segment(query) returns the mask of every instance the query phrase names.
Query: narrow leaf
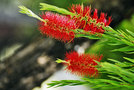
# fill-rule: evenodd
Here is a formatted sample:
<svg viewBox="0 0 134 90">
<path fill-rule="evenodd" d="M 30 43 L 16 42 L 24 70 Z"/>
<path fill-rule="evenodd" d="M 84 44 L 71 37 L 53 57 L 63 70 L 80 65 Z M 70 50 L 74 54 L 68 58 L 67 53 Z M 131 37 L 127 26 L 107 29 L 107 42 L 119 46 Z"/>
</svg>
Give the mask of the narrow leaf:
<svg viewBox="0 0 134 90">
<path fill-rule="evenodd" d="M 134 51 L 134 47 L 128 46 L 122 48 L 111 50 L 114 51 L 119 51 L 123 52 L 128 51 Z"/>
<path fill-rule="evenodd" d="M 20 10 L 19 12 L 27 15 L 31 17 L 33 17 L 41 21 L 45 22 L 45 20 L 41 19 L 39 16 L 34 13 L 29 9 L 24 6 L 17 6 L 21 9 Z"/>
<path fill-rule="evenodd" d="M 101 37 L 93 35 L 86 35 L 82 34 L 78 34 L 74 36 L 77 38 L 79 37 L 83 37 L 91 39 L 100 39 Z"/>
<path fill-rule="evenodd" d="M 116 80 L 120 81 L 124 83 L 126 83 L 126 82 L 118 77 L 113 76 L 109 75 L 107 76 L 109 77 Z"/>
<path fill-rule="evenodd" d="M 39 10 L 46 10 L 51 11 L 55 11 L 59 13 L 65 14 L 66 15 L 70 15 L 74 16 L 75 14 L 68 11 L 68 10 L 61 8 L 51 5 L 44 3 L 40 3 L 41 9 Z"/>
<path fill-rule="evenodd" d="M 126 30 L 128 33 L 134 37 L 134 32 L 130 31 L 131 30 Z"/>
<path fill-rule="evenodd" d="M 134 63 L 134 59 L 129 58 L 125 57 L 122 57 L 125 59 L 133 63 Z"/>
<path fill-rule="evenodd" d="M 130 46 L 134 46 L 134 43 L 130 42 L 130 41 L 125 39 L 121 39 L 124 43 Z"/>
</svg>

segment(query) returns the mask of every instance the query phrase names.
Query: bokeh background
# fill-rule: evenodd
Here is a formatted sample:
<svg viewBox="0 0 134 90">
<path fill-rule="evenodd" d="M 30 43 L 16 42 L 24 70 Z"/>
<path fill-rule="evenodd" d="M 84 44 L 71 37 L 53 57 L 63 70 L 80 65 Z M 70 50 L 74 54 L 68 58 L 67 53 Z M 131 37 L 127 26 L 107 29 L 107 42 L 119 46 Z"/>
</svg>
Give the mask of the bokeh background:
<svg viewBox="0 0 134 90">
<path fill-rule="evenodd" d="M 52 88 L 46 89 L 47 85 L 45 84 L 53 80 L 72 79 L 79 79 L 79 77 L 72 75 L 71 74 L 64 71 L 62 65 L 60 64 L 56 64 L 55 61 L 58 57 L 59 58 L 63 59 L 64 57 L 65 52 L 72 50 L 75 50 L 79 52 L 93 53 L 97 53 L 105 55 L 104 56 L 103 61 L 107 60 L 106 59 L 111 57 L 117 59 L 121 59 L 122 56 L 125 56 L 125 54 L 116 52 L 117 53 L 113 53 L 109 51 L 116 47 L 108 47 L 110 46 L 103 44 L 99 44 L 104 41 L 89 40 L 85 38 L 81 38 L 75 39 L 73 43 L 69 43 L 65 44 L 51 38 L 48 38 L 42 35 L 41 34 L 38 30 L 38 21 L 35 19 L 19 13 L 19 9 L 18 7 L 19 5 L 23 5 L 30 9 L 38 15 L 42 13 L 42 11 L 40 11 L 39 3 L 43 2 L 48 4 L 55 5 L 59 7 L 68 9 L 72 4 L 79 4 L 83 3 L 85 5 L 91 5 L 93 9 L 94 8 L 95 8 L 99 9 L 99 13 L 104 12 L 111 16 L 113 20 L 110 26 L 114 28 L 115 29 L 120 29 L 124 30 L 126 29 L 130 30 L 134 32 L 134 9 L 133 0 L 0 0 L 0 90 L 56 90 L 68 90 L 66 89 L 74 90 L 90 90 L 89 87 L 74 87 L 54 88 L 56 89 Z"/>
</svg>

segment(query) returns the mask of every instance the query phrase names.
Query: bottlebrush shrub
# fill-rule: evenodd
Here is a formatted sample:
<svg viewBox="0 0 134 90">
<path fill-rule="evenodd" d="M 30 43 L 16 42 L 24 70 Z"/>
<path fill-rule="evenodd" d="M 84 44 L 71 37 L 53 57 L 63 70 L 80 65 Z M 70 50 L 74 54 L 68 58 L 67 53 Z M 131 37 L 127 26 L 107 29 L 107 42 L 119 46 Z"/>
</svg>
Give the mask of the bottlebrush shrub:
<svg viewBox="0 0 134 90">
<path fill-rule="evenodd" d="M 88 54 L 78 54 L 78 53 L 74 51 L 75 52 L 72 52 L 66 53 L 65 57 L 66 55 L 65 61 L 67 61 L 63 64 L 67 67 L 65 69 L 70 72 L 80 76 L 85 76 L 94 77 L 98 76 L 98 71 L 96 67 L 94 66 L 98 65 L 95 61 L 101 62 L 99 61 L 102 59 L 102 55 L 100 56 Z"/>
<path fill-rule="evenodd" d="M 74 33 L 75 32 L 71 31 L 76 29 L 75 21 L 71 19 L 66 16 L 61 15 L 50 12 L 45 12 L 45 14 L 41 15 L 42 19 L 46 20 L 46 22 L 41 21 L 39 25 L 39 29 L 42 33 L 43 34 L 44 34 L 50 37 L 66 42 L 72 41 L 74 38 Z"/>
<path fill-rule="evenodd" d="M 21 10 L 21 11 L 19 12 L 24 13 L 30 16 L 38 19 L 39 21 L 40 19 L 39 25 L 39 29 L 43 35 L 47 35 L 48 36 L 64 42 L 71 42 L 76 37 L 87 37 L 87 34 L 90 39 L 91 37 L 92 36 L 93 36 L 92 38 L 95 38 L 96 40 L 96 36 L 98 39 L 99 34 L 102 34 L 106 31 L 102 28 L 109 25 L 111 21 L 111 17 L 108 17 L 108 21 L 106 18 L 106 14 L 102 13 L 101 14 L 99 18 L 98 17 L 97 10 L 96 8 L 92 16 L 91 11 L 91 7 L 83 7 L 83 5 L 72 5 L 71 9 L 70 7 L 70 12 L 64 9 L 63 9 L 53 6 L 47 4 L 41 3 L 42 7 L 41 10 L 47 10 L 56 11 L 60 13 L 62 13 L 65 15 L 60 15 L 56 13 L 46 11 L 45 13 L 41 15 L 41 18 L 35 14 L 30 10 L 23 6 L 20 6 Z M 44 6 L 46 7 L 43 7 Z"/>
<path fill-rule="evenodd" d="M 119 46 L 117 47 L 110 52 L 120 52 L 125 53 L 129 56 L 134 54 L 134 33 L 128 30 L 124 31 L 120 30 L 115 30 L 108 26 L 109 25 L 111 21 L 111 17 L 106 18 L 106 14 L 102 13 L 101 13 L 99 17 L 97 13 L 98 12 L 96 8 L 93 12 L 89 6 L 85 7 L 82 5 L 72 5 L 72 6 L 69 11 L 65 9 L 43 3 L 40 3 L 41 7 L 42 8 L 39 10 L 43 10 L 47 11 L 45 14 L 41 15 L 42 18 L 41 18 L 35 14 L 30 10 L 23 6 L 18 7 L 22 10 L 19 12 L 26 14 L 39 20 L 40 20 L 40 31 L 50 37 L 66 42 L 68 42 L 75 38 L 80 37 L 85 37 L 91 39 L 100 39 L 104 42 L 101 43 L 112 46 Z M 80 55 L 76 52 L 70 52 L 66 54 L 66 57 L 64 61 L 59 59 L 57 61 L 58 63 L 62 63 L 66 66 L 66 70 L 80 76 L 86 76 L 80 80 L 69 80 L 53 81 L 49 83 L 49 87 L 58 86 L 56 87 L 70 85 L 70 86 L 79 85 L 84 85 L 82 84 L 90 85 L 92 89 L 93 88 L 104 90 L 110 90 L 114 89 L 119 90 L 134 90 L 134 59 L 128 58 L 130 57 L 123 57 L 124 61 L 120 62 L 119 60 L 109 59 L 108 60 L 104 62 L 100 62 L 102 56 L 93 55 L 87 54 L 80 54 Z M 105 75 L 96 78 L 92 78 L 98 75 L 98 71 L 101 75 Z M 101 34 L 102 38 L 98 38 L 99 36 L 95 34 L 97 33 Z M 60 14 L 56 14 L 48 11 L 51 11 L 57 12 Z M 98 67 L 96 69 L 96 66 L 100 66 Z M 92 36 L 95 35 L 97 36 Z"/>
<path fill-rule="evenodd" d="M 83 5 L 77 4 L 79 5 L 72 5 L 72 6 L 69 10 L 73 13 L 77 14 L 71 18 L 74 19 L 76 23 L 77 27 L 77 28 L 82 29 L 86 31 L 89 31 L 94 34 L 95 33 L 104 33 L 105 31 L 103 28 L 103 27 L 108 26 L 111 22 L 112 18 L 111 20 L 111 16 L 110 18 L 109 16 L 107 21 L 106 15 L 105 13 L 101 13 L 99 18 L 98 15 L 98 10 L 96 9 L 95 8 L 94 12 L 90 12 L 94 10 L 90 9 L 92 8 L 88 6 L 84 7 Z"/>
</svg>

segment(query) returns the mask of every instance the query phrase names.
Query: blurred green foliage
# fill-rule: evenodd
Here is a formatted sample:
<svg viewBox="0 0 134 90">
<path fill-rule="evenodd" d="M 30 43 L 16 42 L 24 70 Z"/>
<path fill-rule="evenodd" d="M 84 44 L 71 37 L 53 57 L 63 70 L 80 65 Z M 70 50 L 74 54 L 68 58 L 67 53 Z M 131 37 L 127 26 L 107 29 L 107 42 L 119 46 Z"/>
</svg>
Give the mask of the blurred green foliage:
<svg viewBox="0 0 134 90">
<path fill-rule="evenodd" d="M 133 32 L 134 32 L 134 14 L 133 14 L 130 19 L 123 20 L 115 29 L 119 29 L 126 30 L 127 29 Z"/>
</svg>

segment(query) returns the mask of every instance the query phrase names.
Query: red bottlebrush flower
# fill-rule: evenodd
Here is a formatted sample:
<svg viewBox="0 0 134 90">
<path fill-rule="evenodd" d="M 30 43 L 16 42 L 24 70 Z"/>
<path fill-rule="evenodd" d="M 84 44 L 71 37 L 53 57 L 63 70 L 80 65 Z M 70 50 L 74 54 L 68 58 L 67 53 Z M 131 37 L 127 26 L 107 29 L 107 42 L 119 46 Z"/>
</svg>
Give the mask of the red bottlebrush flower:
<svg viewBox="0 0 134 90">
<path fill-rule="evenodd" d="M 66 66 L 66 70 L 67 70 L 75 74 L 82 76 L 91 76 L 89 77 L 97 76 L 98 75 L 98 71 L 96 67 L 94 67 L 98 64 L 95 62 L 95 60 L 99 62 L 100 62 L 100 61 L 102 57 L 102 55 L 100 56 L 93 55 L 87 54 L 79 54 L 76 52 L 69 52 L 71 53 L 66 53 L 66 59 L 65 57 L 66 63 L 64 63 Z"/>
<path fill-rule="evenodd" d="M 69 10 L 73 13 L 79 14 L 83 16 L 88 16 L 91 12 L 91 7 L 86 6 L 88 7 L 82 7 L 84 6 L 79 4 L 77 5 L 72 5 L 70 9 Z"/>
<path fill-rule="evenodd" d="M 103 27 L 108 26 L 111 22 L 112 21 L 111 17 L 107 17 L 109 18 L 107 20 L 106 15 L 107 14 L 101 13 L 99 18 L 98 14 L 98 10 L 96 8 L 93 12 L 93 14 L 91 14 L 91 7 L 83 7 L 83 5 L 71 5 L 73 6 L 69 9 L 71 12 L 76 14 L 77 15 L 72 17 L 76 22 L 77 28 L 82 29 L 86 31 L 88 31 L 94 34 L 95 33 L 104 33 L 105 31 L 103 28 Z"/>
<path fill-rule="evenodd" d="M 74 38 L 74 32 L 72 31 L 70 31 L 76 29 L 75 21 L 70 19 L 69 17 L 57 14 L 55 14 L 51 12 L 47 12 L 44 14 L 40 16 L 45 20 L 46 20 L 46 24 L 45 22 L 41 22 L 40 21 L 39 26 L 40 24 L 39 29 L 42 33 L 43 34 L 44 34 L 50 37 L 60 40 L 64 42 L 68 42 L 73 40 Z"/>
<path fill-rule="evenodd" d="M 95 8 L 94 13 L 92 17 L 94 19 L 98 19 L 98 15 L 96 14 L 98 14 L 98 10 L 96 9 Z"/>
</svg>

